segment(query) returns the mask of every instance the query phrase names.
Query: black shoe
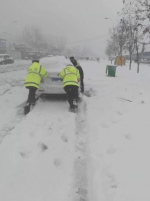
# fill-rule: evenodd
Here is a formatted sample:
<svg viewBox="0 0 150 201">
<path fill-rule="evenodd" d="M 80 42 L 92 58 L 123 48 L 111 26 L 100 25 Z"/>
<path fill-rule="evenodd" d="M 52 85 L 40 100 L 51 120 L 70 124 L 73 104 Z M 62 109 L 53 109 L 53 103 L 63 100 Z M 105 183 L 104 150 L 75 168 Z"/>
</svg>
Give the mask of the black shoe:
<svg viewBox="0 0 150 201">
<path fill-rule="evenodd" d="M 76 113 L 77 112 L 78 104 L 77 106 L 77 101 L 75 100 L 73 100 L 73 102 L 70 106 L 70 111 Z"/>
<path fill-rule="evenodd" d="M 30 105 L 26 105 L 24 108 L 24 114 L 27 115 L 30 111 Z"/>
<path fill-rule="evenodd" d="M 74 105 L 70 105 L 70 109 L 74 109 L 75 108 Z"/>
<path fill-rule="evenodd" d="M 81 87 L 81 93 L 84 93 L 84 87 Z"/>
<path fill-rule="evenodd" d="M 31 106 L 35 107 L 33 106 L 35 106 L 35 102 L 30 104 L 32 105 Z"/>
<path fill-rule="evenodd" d="M 74 98 L 73 102 L 73 106 L 74 108 L 78 108 L 78 104 L 76 100 Z"/>
</svg>

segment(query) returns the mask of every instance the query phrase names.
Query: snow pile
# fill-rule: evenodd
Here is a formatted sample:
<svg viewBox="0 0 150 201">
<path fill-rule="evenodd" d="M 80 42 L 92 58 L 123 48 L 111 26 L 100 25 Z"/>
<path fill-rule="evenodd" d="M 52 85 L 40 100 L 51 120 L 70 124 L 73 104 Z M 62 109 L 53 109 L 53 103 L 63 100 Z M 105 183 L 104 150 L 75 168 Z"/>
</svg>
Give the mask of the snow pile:
<svg viewBox="0 0 150 201">
<path fill-rule="evenodd" d="M 27 60 L 15 60 L 15 63 L 6 65 L 0 65 L 0 73 L 4 73 L 14 71 L 23 70 L 28 68 L 28 67 L 31 63 L 31 61 Z"/>
</svg>

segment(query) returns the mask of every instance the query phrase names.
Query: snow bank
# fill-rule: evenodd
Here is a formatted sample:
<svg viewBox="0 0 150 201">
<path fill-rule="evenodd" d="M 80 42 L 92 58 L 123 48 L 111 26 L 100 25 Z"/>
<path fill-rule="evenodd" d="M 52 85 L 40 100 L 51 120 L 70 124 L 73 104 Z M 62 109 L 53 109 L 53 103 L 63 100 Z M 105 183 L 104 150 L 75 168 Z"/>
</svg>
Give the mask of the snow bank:
<svg viewBox="0 0 150 201">
<path fill-rule="evenodd" d="M 10 72 L 15 71 L 27 69 L 28 67 L 31 63 L 31 61 L 27 60 L 15 60 L 15 63 L 6 65 L 0 65 L 0 73 Z"/>
</svg>

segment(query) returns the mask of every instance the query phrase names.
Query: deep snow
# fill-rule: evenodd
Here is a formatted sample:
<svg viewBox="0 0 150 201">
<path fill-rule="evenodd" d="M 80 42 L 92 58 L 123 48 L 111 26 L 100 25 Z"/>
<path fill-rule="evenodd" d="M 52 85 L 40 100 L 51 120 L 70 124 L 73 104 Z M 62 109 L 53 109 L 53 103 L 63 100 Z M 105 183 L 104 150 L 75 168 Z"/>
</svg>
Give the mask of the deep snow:
<svg viewBox="0 0 150 201">
<path fill-rule="evenodd" d="M 90 201 L 149 201 L 150 199 L 150 147 L 150 128 L 149 124 L 150 112 L 150 66 L 141 64 L 140 73 L 136 73 L 136 64 L 133 64 L 132 71 L 128 70 L 128 65 L 121 67 L 117 67 L 116 77 L 107 77 L 105 73 L 106 65 L 111 62 L 102 60 L 100 62 L 92 61 L 80 61 L 85 73 L 85 86 L 91 97 L 83 96 L 79 108 L 79 113 L 75 114 L 68 112 L 68 105 L 66 100 L 40 100 L 34 109 L 26 116 L 22 116 L 22 104 L 26 99 L 29 91 L 24 88 L 23 83 L 30 61 L 19 61 L 13 69 L 11 65 L 0 67 L 1 72 L 0 77 L 0 138 L 1 142 L 0 147 L 0 200 L 5 201 L 57 201 L 83 200 Z M 54 64 L 57 64 L 54 57 L 52 62 L 47 58 L 40 61 L 45 67 L 53 70 Z M 63 62 L 58 64 L 61 69 L 67 61 L 63 58 L 59 58 Z"/>
</svg>

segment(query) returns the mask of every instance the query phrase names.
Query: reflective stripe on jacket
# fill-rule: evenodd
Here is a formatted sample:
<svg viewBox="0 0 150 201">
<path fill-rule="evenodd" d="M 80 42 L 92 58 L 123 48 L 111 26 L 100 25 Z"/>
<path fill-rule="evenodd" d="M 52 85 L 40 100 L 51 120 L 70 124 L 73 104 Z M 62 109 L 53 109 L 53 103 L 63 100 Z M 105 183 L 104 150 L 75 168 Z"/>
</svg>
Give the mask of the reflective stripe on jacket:
<svg viewBox="0 0 150 201">
<path fill-rule="evenodd" d="M 80 75 L 78 69 L 72 66 L 67 66 L 67 67 L 63 69 L 59 75 L 63 80 L 63 87 L 67 86 L 68 85 L 72 85 L 79 86 L 78 81 L 79 78 L 80 80 Z"/>
<path fill-rule="evenodd" d="M 25 79 L 25 87 L 32 86 L 38 88 L 39 88 L 40 82 L 41 84 L 41 80 L 43 77 L 47 77 L 48 75 L 48 74 L 44 67 L 39 64 L 40 63 L 35 62 L 29 67 L 28 72 L 28 73 Z"/>
</svg>

